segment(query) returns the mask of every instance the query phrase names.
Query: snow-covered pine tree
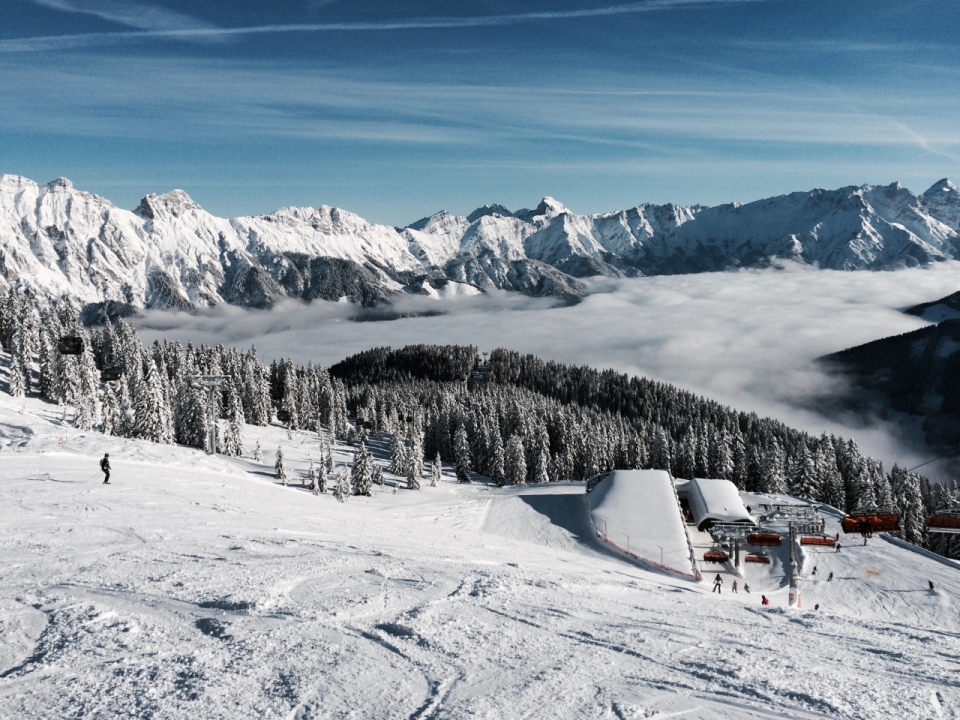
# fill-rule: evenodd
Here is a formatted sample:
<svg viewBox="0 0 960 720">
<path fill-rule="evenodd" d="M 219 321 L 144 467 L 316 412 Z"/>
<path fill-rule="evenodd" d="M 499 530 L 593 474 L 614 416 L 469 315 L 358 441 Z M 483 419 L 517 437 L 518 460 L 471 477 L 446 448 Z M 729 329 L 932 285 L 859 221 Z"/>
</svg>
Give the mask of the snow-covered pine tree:
<svg viewBox="0 0 960 720">
<path fill-rule="evenodd" d="M 895 505 L 900 515 L 900 534 L 903 539 L 913 544 L 923 547 L 925 540 L 925 514 L 920 484 L 920 478 L 917 474 L 909 472 L 894 465 L 890 474 L 890 479 Z"/>
<path fill-rule="evenodd" d="M 158 370 L 154 362 L 150 360 L 146 377 L 142 387 L 141 397 L 134 399 L 135 415 L 137 420 L 136 437 L 158 443 L 164 443 L 167 439 L 167 431 L 165 414 L 166 407 Z"/>
<path fill-rule="evenodd" d="M 521 437 L 517 435 L 512 435 L 508 440 L 505 452 L 505 479 L 508 484 L 515 485 L 521 485 L 526 482 L 527 472 L 524 443 Z"/>
<path fill-rule="evenodd" d="M 235 457 L 240 457 L 243 452 L 243 436 L 244 412 L 239 394 L 230 385 L 228 392 L 227 408 L 228 412 L 228 425 L 224 440 L 224 454 Z"/>
<path fill-rule="evenodd" d="M 119 418 L 119 411 L 115 394 L 108 384 L 102 389 L 101 414 L 101 430 L 106 435 L 117 435 L 117 425 Z"/>
<path fill-rule="evenodd" d="M 361 442 L 358 452 L 355 455 L 351 475 L 352 486 L 354 495 L 363 496 L 371 496 L 372 477 L 371 460 L 366 448 L 365 442 Z"/>
<path fill-rule="evenodd" d="M 174 425 L 177 442 L 181 444 L 200 449 L 205 448 L 207 443 L 207 395 L 203 388 L 194 386 L 185 381 L 181 384 L 178 396 L 179 400 L 174 417 Z"/>
<path fill-rule="evenodd" d="M 733 472 L 733 464 L 728 447 L 726 433 L 721 429 L 712 429 L 709 441 L 709 457 L 711 477 L 719 479 L 731 479 Z"/>
<path fill-rule="evenodd" d="M 494 430 L 490 437 L 490 477 L 493 483 L 498 486 L 502 486 L 506 483 L 505 474 L 505 454 L 499 430 Z"/>
<path fill-rule="evenodd" d="M 262 462 L 263 458 L 262 449 L 260 440 L 257 440 L 254 455 L 254 460 L 257 462 Z"/>
<path fill-rule="evenodd" d="M 335 462 L 332 449 L 332 441 L 329 436 L 326 440 L 326 449 L 324 457 L 326 473 L 333 473 L 335 466 Z"/>
<path fill-rule="evenodd" d="M 318 475 L 311 458 L 308 470 L 307 477 L 308 484 L 313 494 L 317 496 L 320 492 L 319 487 Z"/>
<path fill-rule="evenodd" d="M 697 440 L 694 434 L 688 432 L 679 443 L 680 460 L 679 477 L 690 479 L 696 477 L 696 448 Z"/>
<path fill-rule="evenodd" d="M 408 456 L 406 477 L 408 489 L 416 490 L 420 490 L 420 480 L 423 474 L 423 457 L 422 440 L 419 430 L 414 430 L 409 454 Z"/>
<path fill-rule="evenodd" d="M 821 495 L 820 501 L 837 509 L 844 510 L 846 506 L 846 494 L 843 479 L 838 468 L 833 441 L 824 433 L 819 441 L 815 462 Z"/>
<path fill-rule="evenodd" d="M 430 487 L 437 487 L 441 481 L 442 477 L 442 466 L 440 456 L 438 451 L 433 461 L 431 467 L 431 478 Z"/>
<path fill-rule="evenodd" d="M 653 469 L 670 470 L 672 463 L 672 456 L 671 454 L 669 440 L 664 429 L 658 426 L 654 432 L 654 443 L 651 452 L 651 466 Z"/>
<path fill-rule="evenodd" d="M 778 440 L 773 436 L 764 453 L 762 483 L 762 492 L 773 494 L 786 494 L 787 488 L 784 466 L 784 453 Z"/>
<path fill-rule="evenodd" d="M 284 457 L 282 449 L 282 446 L 278 445 L 275 463 L 275 478 L 282 481 L 285 487 L 287 484 L 287 471 Z"/>
<path fill-rule="evenodd" d="M 882 508 L 889 508 L 893 506 L 893 495 L 888 475 L 884 472 L 882 463 L 872 458 L 867 459 L 868 474 L 872 479 L 874 490 L 874 498 L 877 505 Z"/>
<path fill-rule="evenodd" d="M 531 480 L 535 483 L 545 483 L 550 481 L 550 442 L 548 433 L 545 425 L 540 425 L 538 430 L 534 439 L 534 463 L 533 472 Z"/>
<path fill-rule="evenodd" d="M 390 472 L 396 475 L 403 476 L 406 472 L 408 452 L 405 440 L 400 433 L 395 433 L 392 439 Z"/>
<path fill-rule="evenodd" d="M 799 451 L 795 457 L 791 469 L 789 490 L 792 496 L 811 500 L 818 498 L 819 492 L 815 463 L 805 442 L 802 442 Z"/>
<path fill-rule="evenodd" d="M 454 435 L 454 454 L 456 473 L 458 482 L 465 483 L 471 482 L 470 475 L 470 448 L 466 428 L 464 424 L 460 424 Z"/>
<path fill-rule="evenodd" d="M 374 484 L 382 487 L 384 484 L 384 480 L 381 466 L 377 462 L 372 462 L 372 466 L 371 481 Z"/>
<path fill-rule="evenodd" d="M 335 474 L 333 496 L 340 502 L 345 503 L 351 494 L 350 481 L 346 470 L 342 468 Z"/>
</svg>

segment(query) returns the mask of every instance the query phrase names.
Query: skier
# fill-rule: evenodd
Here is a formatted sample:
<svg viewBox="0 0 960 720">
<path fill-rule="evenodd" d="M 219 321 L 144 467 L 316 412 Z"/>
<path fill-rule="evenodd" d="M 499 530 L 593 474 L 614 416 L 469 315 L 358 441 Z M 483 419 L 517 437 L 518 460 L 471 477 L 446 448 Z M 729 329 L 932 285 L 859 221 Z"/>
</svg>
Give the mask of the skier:
<svg viewBox="0 0 960 720">
<path fill-rule="evenodd" d="M 721 587 L 723 583 L 721 576 L 717 574 L 714 581 L 714 591 L 720 594 L 721 592 Z"/>
<path fill-rule="evenodd" d="M 932 580 L 928 580 L 929 586 L 929 590 L 933 591 L 935 588 L 934 582 Z"/>
<path fill-rule="evenodd" d="M 812 574 L 813 575 L 815 576 L 817 573 L 817 567 L 816 565 L 813 569 Z"/>
<path fill-rule="evenodd" d="M 750 591 L 749 584 L 747 583 L 744 584 L 744 589 L 746 593 L 750 593 Z"/>
<path fill-rule="evenodd" d="M 840 533 L 838 531 L 835 536 L 835 541 L 839 541 L 840 537 Z"/>
<path fill-rule="evenodd" d="M 768 598 L 764 595 L 762 595 L 762 599 L 761 604 L 764 606 L 768 606 L 769 602 Z"/>
<path fill-rule="evenodd" d="M 815 611 L 819 611 L 820 606 L 819 603 L 817 604 L 815 604 Z"/>
<path fill-rule="evenodd" d="M 829 582 L 833 580 L 834 574 L 832 570 L 829 574 L 827 581 Z"/>
<path fill-rule="evenodd" d="M 838 553 L 840 552 L 841 548 L 841 544 L 839 543 L 837 543 L 835 547 L 835 552 Z"/>
<path fill-rule="evenodd" d="M 104 479 L 103 484 L 109 484 L 110 472 L 109 454 L 105 453 L 104 457 L 100 460 L 100 467 L 104 474 Z"/>
<path fill-rule="evenodd" d="M 738 593 L 738 584 L 737 580 L 734 580 L 731 589 L 734 594 Z"/>
</svg>

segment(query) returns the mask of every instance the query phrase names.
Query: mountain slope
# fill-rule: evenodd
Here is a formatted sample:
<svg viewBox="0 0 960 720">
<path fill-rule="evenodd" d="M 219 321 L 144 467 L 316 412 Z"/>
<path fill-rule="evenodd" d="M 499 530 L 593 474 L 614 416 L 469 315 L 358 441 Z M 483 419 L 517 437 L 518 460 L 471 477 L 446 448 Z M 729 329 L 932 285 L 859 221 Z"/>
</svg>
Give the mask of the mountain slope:
<svg viewBox="0 0 960 720">
<path fill-rule="evenodd" d="M 877 537 L 866 547 L 844 544 L 843 553 L 811 551 L 802 566 L 804 610 L 788 610 L 781 580 L 751 584 L 754 592 L 711 594 L 707 585 L 647 571 L 592 547 L 555 521 L 572 500 L 583 508 L 583 485 L 555 484 L 497 489 L 486 483 L 456 484 L 448 467 L 440 487 L 392 491 L 400 479 L 387 473 L 386 486 L 340 505 L 329 493 L 314 498 L 299 482 L 321 442 L 315 433 L 289 433 L 282 427 L 247 428 L 246 458 L 211 457 L 190 449 L 74 431 L 60 423 L 61 409 L 32 398 L 14 402 L 4 394 L 0 399 L 0 453 L 6 470 L 0 482 L 0 633 L 0 716 L 21 718 L 242 717 L 545 717 L 824 718 L 954 717 L 960 694 L 955 680 L 960 580 L 955 566 Z M 282 442 L 292 480 L 289 488 L 272 479 L 272 463 L 249 459 L 257 441 L 270 450 Z M 110 486 L 101 484 L 96 462 L 109 451 L 114 468 Z M 337 462 L 349 463 L 354 449 L 336 443 Z M 773 605 L 760 606 L 761 591 Z"/>
<path fill-rule="evenodd" d="M 339 208 L 284 208 L 268 215 L 223 219 L 206 212 L 181 190 L 146 196 L 134 211 L 121 210 L 104 198 L 75 189 L 64 177 L 43 185 L 16 175 L 0 175 L 0 277 L 5 284 L 23 286 L 45 294 L 70 295 L 86 303 L 112 302 L 134 307 L 191 308 L 223 303 L 264 307 L 283 297 L 335 300 L 348 296 L 365 305 L 380 303 L 412 283 L 419 289 L 424 278 L 453 280 L 478 286 L 574 300 L 588 292 L 577 277 L 688 273 L 767 265 L 774 258 L 789 258 L 831 269 L 854 270 L 914 266 L 960 256 L 960 190 L 944 179 L 919 196 L 897 184 L 799 192 L 749 203 L 713 207 L 644 204 L 621 212 L 579 216 L 548 196 L 535 209 L 512 212 L 500 205 L 486 206 L 463 218 L 442 212 L 399 229 L 375 224 Z"/>
</svg>

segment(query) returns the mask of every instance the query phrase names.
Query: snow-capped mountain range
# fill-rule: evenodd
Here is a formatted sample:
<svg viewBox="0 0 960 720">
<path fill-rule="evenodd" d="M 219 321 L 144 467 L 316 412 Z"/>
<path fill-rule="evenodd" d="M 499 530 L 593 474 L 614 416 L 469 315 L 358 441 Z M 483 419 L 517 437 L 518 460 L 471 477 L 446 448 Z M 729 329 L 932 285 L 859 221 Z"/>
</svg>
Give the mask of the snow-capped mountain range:
<svg viewBox="0 0 960 720">
<path fill-rule="evenodd" d="M 890 269 L 960 257 L 960 190 L 944 179 L 919 196 L 898 184 L 798 192 L 745 204 L 736 203 L 712 207 L 643 204 L 624 211 L 578 216 L 550 197 L 533 209 L 512 212 L 500 205 L 486 206 L 464 218 L 441 212 L 400 229 L 371 223 L 350 212 L 328 206 L 283 208 L 269 215 L 223 219 L 208 213 L 181 190 L 145 197 L 134 211 L 120 209 L 104 198 L 76 189 L 64 177 L 42 185 L 21 176 L 0 174 L 0 282 L 51 295 L 69 295 L 85 303 L 113 302 L 137 308 L 191 308 L 223 303 L 263 307 L 282 297 L 335 300 L 348 296 L 368 306 L 405 291 L 442 298 L 491 288 L 574 299 L 588 292 L 580 277 L 690 273 L 766 265 L 774 258 L 789 258 L 837 270 Z"/>
</svg>

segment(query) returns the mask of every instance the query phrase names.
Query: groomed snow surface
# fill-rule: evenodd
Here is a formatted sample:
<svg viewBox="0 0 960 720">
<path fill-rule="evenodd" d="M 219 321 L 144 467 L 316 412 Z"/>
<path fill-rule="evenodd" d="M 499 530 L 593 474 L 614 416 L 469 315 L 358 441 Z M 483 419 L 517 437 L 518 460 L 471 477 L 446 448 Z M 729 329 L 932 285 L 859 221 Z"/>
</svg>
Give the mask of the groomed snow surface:
<svg viewBox="0 0 960 720">
<path fill-rule="evenodd" d="M 582 484 L 497 489 L 479 481 L 395 491 L 393 476 L 369 498 L 352 498 L 345 504 L 272 479 L 273 454 L 282 442 L 291 478 L 306 472 L 308 456 L 319 457 L 317 436 L 276 427 L 247 429 L 247 458 L 210 458 L 197 451 L 77 432 L 64 426 L 54 406 L 0 395 L 0 718 L 554 718 L 805 718 L 956 718 L 960 706 L 958 597 L 960 576 L 957 566 L 877 537 L 866 548 L 851 540 L 842 550 L 805 553 L 802 610 L 786 610 L 786 590 L 776 577 L 763 586 L 773 605 L 761 608 L 759 593 L 710 595 L 709 586 L 643 568 L 593 538 Z M 113 466 L 112 485 L 102 485 L 96 462 L 108 450 Z M 264 464 L 249 459 L 257 439 L 263 443 Z M 383 457 L 389 438 L 376 437 L 373 450 Z M 336 447 L 337 460 L 346 462 L 352 450 Z"/>
</svg>

